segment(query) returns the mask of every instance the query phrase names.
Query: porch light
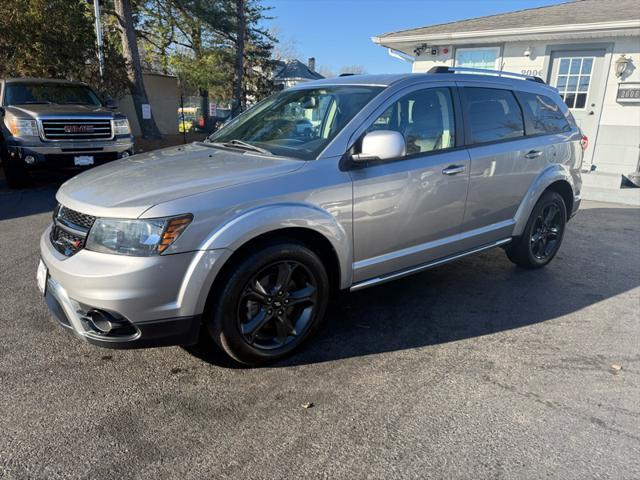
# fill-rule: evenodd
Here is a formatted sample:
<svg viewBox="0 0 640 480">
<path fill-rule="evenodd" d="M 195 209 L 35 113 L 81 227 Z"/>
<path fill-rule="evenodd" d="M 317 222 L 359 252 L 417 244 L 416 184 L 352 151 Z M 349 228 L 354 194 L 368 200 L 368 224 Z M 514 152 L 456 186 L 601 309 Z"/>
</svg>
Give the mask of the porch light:
<svg viewBox="0 0 640 480">
<path fill-rule="evenodd" d="M 623 53 L 615 62 L 615 73 L 618 78 L 622 77 L 628 69 L 629 66 L 632 62 L 631 58 L 626 57 Z"/>
</svg>

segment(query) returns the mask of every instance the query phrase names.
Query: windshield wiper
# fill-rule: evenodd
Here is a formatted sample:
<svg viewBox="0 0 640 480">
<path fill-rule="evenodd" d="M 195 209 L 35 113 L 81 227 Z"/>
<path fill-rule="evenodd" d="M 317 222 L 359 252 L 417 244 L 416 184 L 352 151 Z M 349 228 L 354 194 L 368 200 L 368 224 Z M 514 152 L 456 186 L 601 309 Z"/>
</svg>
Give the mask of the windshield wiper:
<svg viewBox="0 0 640 480">
<path fill-rule="evenodd" d="M 233 139 L 229 141 L 221 143 L 223 146 L 232 147 L 238 147 L 264 154 L 271 155 L 272 153 L 268 150 L 238 139 Z"/>
<path fill-rule="evenodd" d="M 55 102 L 48 101 L 44 100 L 40 101 L 25 101 L 18 104 L 54 104 Z"/>
</svg>

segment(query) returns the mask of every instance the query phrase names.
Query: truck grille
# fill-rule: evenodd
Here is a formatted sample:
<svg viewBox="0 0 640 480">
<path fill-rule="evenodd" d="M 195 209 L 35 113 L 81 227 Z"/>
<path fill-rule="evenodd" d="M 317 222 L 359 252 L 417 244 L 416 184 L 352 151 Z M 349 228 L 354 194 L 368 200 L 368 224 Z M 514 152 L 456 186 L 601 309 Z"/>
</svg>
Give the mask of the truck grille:
<svg viewBox="0 0 640 480">
<path fill-rule="evenodd" d="M 99 140 L 110 139 L 113 137 L 111 119 L 43 119 L 41 122 L 43 134 L 46 140 Z"/>
<path fill-rule="evenodd" d="M 66 256 L 71 256 L 84 248 L 86 238 L 91 227 L 95 221 L 95 217 L 81 213 L 58 204 L 53 213 L 53 225 L 51 230 L 50 239 L 55 249 Z"/>
</svg>

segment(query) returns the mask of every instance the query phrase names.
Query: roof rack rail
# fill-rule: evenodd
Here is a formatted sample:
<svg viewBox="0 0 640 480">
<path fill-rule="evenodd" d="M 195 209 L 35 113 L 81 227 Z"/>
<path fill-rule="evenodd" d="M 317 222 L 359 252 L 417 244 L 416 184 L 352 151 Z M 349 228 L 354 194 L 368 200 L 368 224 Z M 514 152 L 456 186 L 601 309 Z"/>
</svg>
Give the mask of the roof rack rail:
<svg viewBox="0 0 640 480">
<path fill-rule="evenodd" d="M 467 73 L 489 75 L 522 79 L 544 84 L 547 84 L 543 79 L 537 76 L 520 74 L 511 72 L 502 71 L 486 69 L 469 68 L 463 67 L 434 66 L 426 73 Z"/>
</svg>

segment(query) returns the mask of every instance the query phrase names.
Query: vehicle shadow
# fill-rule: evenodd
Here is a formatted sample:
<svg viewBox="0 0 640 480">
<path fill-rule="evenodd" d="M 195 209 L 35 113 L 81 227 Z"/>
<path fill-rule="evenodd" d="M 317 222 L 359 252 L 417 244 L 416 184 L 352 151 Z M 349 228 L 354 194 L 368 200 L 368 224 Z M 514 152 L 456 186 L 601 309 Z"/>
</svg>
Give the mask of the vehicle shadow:
<svg viewBox="0 0 640 480">
<path fill-rule="evenodd" d="M 569 223 L 563 247 L 552 263 L 546 268 L 535 270 L 523 270 L 511 264 L 502 250 L 497 249 L 390 283 L 359 292 L 340 294 L 329 310 L 326 323 L 317 337 L 291 357 L 270 367 L 282 367 L 309 364 L 423 347 L 488 335 L 557 319 L 640 286 L 640 210 L 629 208 L 592 208 L 582 212 Z M 188 350 L 203 360 L 229 369 L 236 366 L 210 343 Z"/>
<path fill-rule="evenodd" d="M 10 189 L 7 185 L 6 181 L 0 169 L 0 220 L 13 219 L 46 212 L 53 210 L 56 204 L 55 197 L 55 193 L 62 183 L 73 176 L 73 173 L 55 172 L 44 172 L 32 173 L 31 183 L 28 187 L 19 189 Z"/>
</svg>

